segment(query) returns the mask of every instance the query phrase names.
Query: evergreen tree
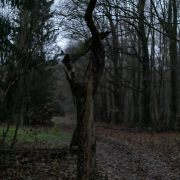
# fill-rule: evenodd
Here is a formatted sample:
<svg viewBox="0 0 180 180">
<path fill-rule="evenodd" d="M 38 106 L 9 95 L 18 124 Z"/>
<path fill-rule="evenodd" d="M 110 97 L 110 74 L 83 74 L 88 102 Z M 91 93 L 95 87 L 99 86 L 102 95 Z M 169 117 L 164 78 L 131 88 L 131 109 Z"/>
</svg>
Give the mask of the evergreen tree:
<svg viewBox="0 0 180 180">
<path fill-rule="evenodd" d="M 2 19 L 0 19 L 1 25 L 2 23 L 1 30 L 0 38 L 1 44 L 1 72 L 5 71 L 7 78 L 1 76 L 0 80 L 1 90 L 1 100 L 5 94 L 3 106 L 0 112 L 1 119 L 7 120 L 11 117 L 11 113 L 14 106 L 15 97 L 18 96 L 15 111 L 20 111 L 21 117 L 21 123 L 26 123 L 24 118 L 27 114 L 27 109 L 37 112 L 44 107 L 46 103 L 52 102 L 52 86 L 49 85 L 51 76 L 53 73 L 52 67 L 57 64 L 56 57 L 46 55 L 47 44 L 52 43 L 55 38 L 56 38 L 55 33 L 53 33 L 46 35 L 53 25 L 52 21 L 50 19 L 54 14 L 49 10 L 54 1 L 38 0 L 31 1 L 29 0 L 24 0 L 22 1 L 9 1 L 12 5 L 17 6 L 17 12 L 18 16 L 12 20 L 15 25 L 11 27 L 9 21 L 5 21 Z M 20 77 L 16 83 L 11 83 L 17 80 L 17 77 Z M 9 34 L 11 38 L 11 41 L 7 38 Z M 8 70 L 4 67 L 8 65 Z M 33 67 L 37 67 L 34 70 Z M 11 86 L 9 89 L 9 84 Z M 6 90 L 8 92 L 6 95 Z M 24 96 L 22 99 L 22 94 Z M 24 92 L 21 90 L 24 89 Z M 42 64 L 39 66 L 37 65 Z M 7 115 L 6 117 L 5 112 Z"/>
</svg>

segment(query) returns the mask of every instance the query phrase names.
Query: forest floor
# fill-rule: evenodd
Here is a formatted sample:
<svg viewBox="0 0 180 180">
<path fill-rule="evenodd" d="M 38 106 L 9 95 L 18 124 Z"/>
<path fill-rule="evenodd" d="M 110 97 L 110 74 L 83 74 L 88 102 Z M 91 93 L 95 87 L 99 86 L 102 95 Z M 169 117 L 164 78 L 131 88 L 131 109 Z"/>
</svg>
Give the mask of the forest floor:
<svg viewBox="0 0 180 180">
<path fill-rule="evenodd" d="M 128 126 L 103 124 L 101 123 L 96 123 L 95 131 L 97 136 L 97 152 L 96 150 L 97 155 L 98 169 L 101 175 L 101 179 L 118 180 L 180 180 L 180 133 L 170 132 L 157 133 L 153 132 L 148 132 L 148 130 L 143 130 L 139 128 L 129 128 Z M 67 132 L 72 133 L 74 128 L 75 128 L 75 124 L 67 124 L 63 127 Z M 60 125 L 63 126 L 63 124 Z"/>
<path fill-rule="evenodd" d="M 128 128 L 124 126 L 116 126 L 100 125 L 96 127 L 96 132 L 98 136 L 97 143 L 97 157 L 99 160 L 99 165 L 108 173 L 109 179 L 114 180 L 114 179 L 121 180 L 154 180 L 158 179 L 165 180 L 180 180 L 180 137 L 179 133 L 156 133 L 150 134 L 146 132 L 137 132 L 138 129 L 134 128 Z"/>
<path fill-rule="evenodd" d="M 96 145 L 97 143 L 97 160 L 98 180 L 172 180 L 180 180 L 180 134 L 172 132 L 157 133 L 153 132 L 149 133 L 148 131 L 137 128 L 131 128 L 126 125 L 122 126 L 112 125 L 100 123 L 95 123 L 95 130 L 97 138 Z M 21 162 L 15 163 L 12 162 L 10 157 L 4 159 L 4 161 L 0 162 L 0 179 L 21 179 L 25 180 L 32 179 L 40 179 L 74 180 L 76 179 L 77 159 L 76 153 L 68 151 L 69 142 L 55 142 L 49 141 L 48 143 L 50 148 L 39 151 L 26 153 L 24 151 L 25 156 L 32 157 L 36 157 L 35 159 L 26 163 Z M 70 121 L 66 119 L 62 121 L 58 121 L 58 117 L 55 124 L 56 124 L 62 132 L 66 132 L 72 135 L 76 125 L 74 121 Z M 19 153 L 15 152 L 10 154 L 17 158 L 20 156 L 24 156 L 23 152 Z M 12 163 L 2 164 L 7 161 Z"/>
</svg>

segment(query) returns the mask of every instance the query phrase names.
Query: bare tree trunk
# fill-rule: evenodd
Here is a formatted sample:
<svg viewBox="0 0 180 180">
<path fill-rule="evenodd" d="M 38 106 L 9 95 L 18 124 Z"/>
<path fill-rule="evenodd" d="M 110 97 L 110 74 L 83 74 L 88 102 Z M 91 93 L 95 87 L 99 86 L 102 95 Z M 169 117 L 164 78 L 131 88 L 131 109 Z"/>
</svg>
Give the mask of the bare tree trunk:
<svg viewBox="0 0 180 180">
<path fill-rule="evenodd" d="M 145 31 L 144 22 L 143 22 L 145 18 L 144 14 L 145 0 L 139 0 L 139 14 L 140 18 L 139 23 L 139 35 L 141 39 L 142 45 L 142 61 L 143 69 L 142 76 L 143 80 L 142 84 L 143 90 L 142 95 L 143 103 L 143 107 L 142 116 L 143 124 L 147 127 L 151 125 L 150 107 L 150 82 L 151 76 L 150 78 L 149 63 L 148 45 L 148 43 Z"/>
<path fill-rule="evenodd" d="M 174 39 L 170 38 L 169 43 L 170 59 L 171 77 L 171 95 L 170 112 L 170 122 L 169 126 L 171 130 L 175 130 L 176 126 L 177 119 L 178 103 L 178 93 L 177 72 L 177 64 L 178 66 L 177 57 L 177 43 L 175 39 L 176 39 L 177 35 L 177 13 L 176 0 L 170 0 L 169 3 L 169 22 L 171 22 L 172 16 L 172 9 L 173 11 L 173 23 L 169 28 L 170 33 L 171 37 L 176 38 Z"/>
<path fill-rule="evenodd" d="M 122 63 L 120 58 L 119 49 L 118 29 L 118 12 L 116 9 L 115 12 L 116 22 L 113 21 L 112 9 L 111 7 L 105 8 L 106 9 L 105 13 L 109 21 L 111 29 L 112 37 L 112 45 L 113 51 L 111 57 L 114 68 L 114 73 L 113 82 L 114 90 L 113 94 L 114 98 L 115 111 L 114 112 L 115 118 L 114 120 L 116 124 L 121 124 L 123 123 L 124 115 L 124 111 L 122 89 Z M 122 45 L 123 47 L 123 44 Z"/>
<path fill-rule="evenodd" d="M 92 37 L 88 40 L 86 42 L 79 50 L 74 53 L 70 55 L 66 55 L 63 60 L 63 62 L 66 68 L 66 73 L 68 81 L 70 85 L 76 106 L 77 110 L 77 135 L 78 141 L 77 139 L 78 151 L 78 157 L 77 180 L 96 180 L 96 167 L 95 154 L 96 148 L 94 130 L 94 121 L 93 106 L 94 96 L 104 67 L 105 61 L 105 54 L 103 46 L 101 42 L 101 38 L 105 38 L 109 33 L 109 32 L 99 34 L 96 28 L 92 19 L 92 13 L 94 9 L 96 4 L 96 0 L 91 0 L 86 11 L 85 18 L 87 25 L 91 31 Z M 89 51 L 91 48 L 91 53 L 88 66 L 82 84 L 77 81 L 75 70 L 74 63 L 80 57 Z"/>
<path fill-rule="evenodd" d="M 65 65 L 67 76 L 67 78 L 69 82 L 70 86 L 74 87 L 77 80 L 76 79 L 75 69 L 74 66 L 74 62 L 77 61 L 77 60 L 88 52 L 89 52 L 92 46 L 92 37 L 87 40 L 86 40 L 85 44 L 82 45 L 78 50 L 71 54 L 66 55 L 63 60 L 64 65 Z M 78 140 L 78 132 L 77 127 L 74 131 L 70 146 L 70 149 L 73 146 L 77 146 Z M 104 39 L 109 33 L 110 32 L 106 32 L 104 33 L 100 33 L 99 35 L 101 39 Z M 80 82 L 79 85 L 81 85 Z M 78 86 L 78 84 L 75 85 Z M 72 91 L 74 91 L 73 88 Z M 73 72 L 74 70 L 74 74 Z M 74 81 L 74 85 L 73 83 Z M 73 98 L 75 98 L 74 96 Z"/>
<path fill-rule="evenodd" d="M 177 1 L 175 0 L 169 0 L 168 15 L 168 23 L 167 23 L 160 18 L 157 8 L 155 6 L 153 1 L 151 0 L 151 2 L 158 18 L 159 18 L 159 21 L 169 37 L 169 48 L 170 58 L 170 62 L 171 86 L 170 84 L 171 89 L 170 108 L 170 118 L 169 127 L 171 130 L 175 130 L 176 126 L 177 119 L 178 105 L 179 98 L 178 91 L 178 76 L 177 71 L 178 73 L 177 66 L 178 68 L 177 53 L 177 40 L 176 42 L 177 34 Z"/>
<path fill-rule="evenodd" d="M 22 112 L 21 111 L 23 111 L 23 107 L 24 97 L 24 92 L 26 81 L 26 73 L 25 75 L 23 85 L 21 95 L 21 107 L 20 111 L 18 121 L 16 125 L 16 127 L 13 139 L 11 146 L 11 149 L 15 148 L 14 147 L 17 136 L 18 130 L 21 122 L 21 118 Z"/>
<path fill-rule="evenodd" d="M 95 168 L 96 170 L 95 156 L 96 146 L 95 142 L 94 127 L 94 115 L 93 110 L 94 112 L 93 105 L 93 87 L 92 64 L 89 64 L 89 69 L 87 73 L 87 80 L 85 83 L 85 90 L 86 91 L 82 90 L 81 95 L 76 97 L 77 114 L 77 118 L 78 122 L 77 121 L 78 141 L 78 172 L 77 179 L 83 179 L 81 180 L 90 179 L 95 179 L 95 173 L 96 175 Z"/>
<path fill-rule="evenodd" d="M 113 106 L 113 95 L 112 91 L 109 92 L 110 100 L 110 107 L 108 113 L 109 111 L 108 119 L 108 123 L 111 123 L 112 122 L 114 118 L 113 119 L 113 114 L 112 110 Z M 110 89 L 112 89 L 112 85 L 110 83 Z"/>
<path fill-rule="evenodd" d="M 107 106 L 107 93 L 106 89 L 102 89 L 101 94 L 102 104 L 101 109 L 101 113 L 102 121 L 104 122 L 108 122 Z M 106 84 L 104 80 L 104 87 L 106 87 Z"/>
<path fill-rule="evenodd" d="M 1 145 L 2 149 L 3 150 L 5 144 L 5 140 L 10 127 L 11 122 L 12 123 L 14 112 L 15 110 L 18 97 L 18 92 L 17 90 L 15 100 L 12 112 L 11 117 L 11 118 L 8 122 L 8 124 L 5 132 L 3 132 L 2 147 Z"/>
<path fill-rule="evenodd" d="M 124 107 L 122 107 L 122 89 L 121 84 L 122 72 L 122 66 L 121 68 L 122 63 L 120 62 L 120 58 L 118 50 L 119 44 L 118 39 L 118 35 L 116 31 L 117 31 L 118 26 L 113 24 L 112 20 L 112 16 L 111 15 L 110 20 L 111 29 L 113 40 L 113 48 L 114 50 L 113 55 L 114 73 L 114 99 L 115 109 L 116 107 L 117 111 L 115 111 L 115 123 L 118 124 L 122 124 L 123 122 L 123 113 Z"/>
<path fill-rule="evenodd" d="M 137 97 L 135 98 L 137 98 L 137 102 L 136 111 L 135 119 L 137 119 L 137 122 L 141 122 L 142 117 L 141 113 L 142 115 L 142 107 L 141 109 L 142 104 L 140 103 L 142 103 L 141 99 L 142 95 L 139 93 L 137 93 Z M 138 60 L 137 65 L 139 68 L 137 74 L 137 86 L 141 87 L 141 73 L 142 75 L 141 70 L 142 65 Z M 141 48 L 141 44 L 139 36 L 138 38 L 138 53 L 140 56 Z"/>
</svg>

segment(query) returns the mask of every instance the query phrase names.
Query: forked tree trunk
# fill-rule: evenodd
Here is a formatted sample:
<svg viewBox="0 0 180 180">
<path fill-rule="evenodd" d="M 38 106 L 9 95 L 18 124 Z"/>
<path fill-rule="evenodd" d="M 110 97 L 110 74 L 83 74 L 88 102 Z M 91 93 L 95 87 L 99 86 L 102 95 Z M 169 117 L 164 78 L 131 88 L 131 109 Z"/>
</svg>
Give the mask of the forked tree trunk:
<svg viewBox="0 0 180 180">
<path fill-rule="evenodd" d="M 72 72 L 70 78 L 67 73 L 67 78 L 71 87 L 72 93 L 73 93 L 76 106 L 77 110 L 77 127 L 74 132 L 73 137 L 71 142 L 71 146 L 73 146 L 77 145 L 78 147 L 78 166 L 77 179 L 80 180 L 86 180 L 95 179 L 95 147 L 96 149 L 94 131 L 94 127 L 93 100 L 94 102 L 93 95 L 93 85 L 92 66 L 92 62 L 90 58 L 90 60 L 84 82 L 82 83 L 77 82 L 76 78 L 72 78 L 76 76 Z M 92 54 L 91 57 L 92 58 Z"/>
<path fill-rule="evenodd" d="M 94 123 L 93 102 L 93 85 L 92 68 L 92 64 L 90 61 L 89 67 L 87 73 L 87 77 L 86 81 L 84 85 L 85 85 L 80 92 L 82 94 L 76 98 L 77 114 L 77 121 L 78 141 L 78 173 L 77 179 L 83 180 L 90 179 L 95 179 L 95 173 L 96 175 L 95 168 L 96 170 L 95 156 L 96 146 L 95 142 L 94 127 Z"/>
<path fill-rule="evenodd" d="M 88 7 L 86 12 L 85 19 L 90 30 L 93 38 L 88 39 L 83 46 L 82 46 L 74 53 L 65 56 L 63 60 L 64 66 L 65 64 L 67 78 L 70 85 L 75 103 L 77 110 L 77 130 L 74 132 L 72 140 L 71 145 L 75 145 L 77 142 L 78 148 L 78 158 L 77 179 L 80 180 L 96 180 L 96 169 L 95 154 L 96 148 L 94 130 L 94 122 L 93 105 L 94 97 L 104 65 L 105 61 L 105 55 L 103 46 L 101 42 L 101 39 L 105 38 L 110 32 L 101 33 L 99 34 L 96 28 L 92 19 L 92 13 L 96 4 L 96 0 L 90 0 Z M 91 49 L 91 53 L 88 66 L 82 83 L 79 83 L 77 80 L 75 71 L 74 62 L 89 51 Z"/>
<path fill-rule="evenodd" d="M 76 83 L 76 74 L 72 72 L 75 72 L 74 65 L 73 65 L 77 60 L 88 52 L 89 52 L 92 46 L 92 41 L 93 43 L 92 37 L 91 37 L 80 47 L 74 53 L 70 54 L 68 54 L 64 57 L 63 62 L 65 66 L 67 75 L 67 78 L 71 87 L 72 87 L 71 89 L 74 95 L 75 90 L 72 89 L 74 86 L 78 86 L 80 85 L 82 87 L 78 87 L 80 88 L 84 87 L 79 82 L 79 85 Z M 71 148 L 78 145 L 78 132 L 77 127 L 74 131 L 70 146 L 70 148 Z M 99 37 L 102 39 L 103 39 L 108 36 L 109 32 L 108 31 L 106 32 L 99 33 Z M 71 76 L 75 78 L 72 82 L 72 80 Z M 80 91 L 78 90 L 76 91 L 80 93 Z M 84 75 L 87 76 L 87 73 Z M 93 87 L 95 85 L 94 83 Z M 80 96 L 79 94 L 78 97 Z M 94 92 L 95 94 L 95 91 Z M 77 110 L 78 112 L 78 109 Z"/>
</svg>

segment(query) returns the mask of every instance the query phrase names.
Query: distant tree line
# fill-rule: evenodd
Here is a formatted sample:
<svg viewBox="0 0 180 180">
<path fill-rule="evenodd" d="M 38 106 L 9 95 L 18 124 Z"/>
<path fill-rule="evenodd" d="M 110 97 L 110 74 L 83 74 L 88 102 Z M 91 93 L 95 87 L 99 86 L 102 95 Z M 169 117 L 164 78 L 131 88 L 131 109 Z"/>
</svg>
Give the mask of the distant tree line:
<svg viewBox="0 0 180 180">
<path fill-rule="evenodd" d="M 111 33 L 104 41 L 106 53 L 106 63 L 105 68 L 95 100 L 96 108 L 95 112 L 97 120 L 103 121 L 109 123 L 114 123 L 118 124 L 127 123 L 134 125 L 141 125 L 145 127 L 154 127 L 159 131 L 164 128 L 174 130 L 179 127 L 180 119 L 180 109 L 179 94 L 180 90 L 179 75 L 180 68 L 179 63 L 179 33 L 179 20 L 178 15 L 180 11 L 179 2 L 176 0 L 165 0 L 161 1 L 155 0 L 131 0 L 125 1 L 99 0 L 95 10 L 94 17 L 96 24 L 100 31 L 109 30 Z M 75 42 L 80 41 L 82 42 L 90 36 L 90 33 L 85 25 L 84 16 L 84 12 L 88 2 L 87 0 L 77 1 L 79 0 L 71 0 L 60 3 L 58 17 L 63 17 L 69 22 L 63 24 L 62 29 L 65 37 L 73 39 Z M 77 63 L 81 71 L 86 70 L 84 64 Z"/>
</svg>

